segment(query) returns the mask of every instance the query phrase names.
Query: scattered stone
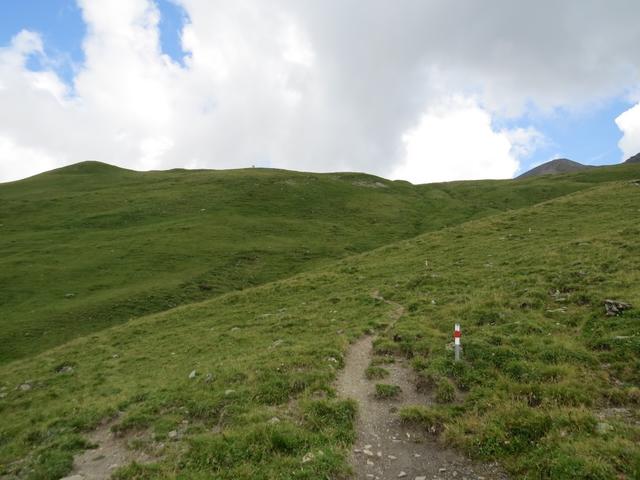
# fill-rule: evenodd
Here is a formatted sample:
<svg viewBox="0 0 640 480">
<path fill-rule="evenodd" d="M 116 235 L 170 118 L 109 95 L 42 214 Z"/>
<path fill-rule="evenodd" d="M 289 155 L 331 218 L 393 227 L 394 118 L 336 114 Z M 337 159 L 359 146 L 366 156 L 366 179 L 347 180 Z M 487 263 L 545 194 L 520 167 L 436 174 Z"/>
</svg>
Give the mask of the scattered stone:
<svg viewBox="0 0 640 480">
<path fill-rule="evenodd" d="M 307 463 L 315 459 L 315 455 L 311 452 L 307 452 L 309 453 L 305 454 L 302 460 L 302 463 Z"/>
<path fill-rule="evenodd" d="M 392 455 L 388 455 L 388 458 L 391 460 L 396 460 L 397 458 L 396 456 Z"/>
<path fill-rule="evenodd" d="M 360 449 L 356 449 L 358 448 L 354 449 L 354 453 L 362 453 L 362 450 Z"/>
<path fill-rule="evenodd" d="M 279 418 L 274 416 L 266 423 L 271 424 L 275 424 L 280 423 L 280 419 Z"/>
<path fill-rule="evenodd" d="M 376 454 L 377 457 L 380 458 L 382 457 L 382 452 L 380 451 L 379 450 Z"/>
<path fill-rule="evenodd" d="M 19 386 L 18 388 L 22 391 L 26 391 L 31 390 L 32 386 L 31 382 L 29 381 L 27 381 Z"/>
<path fill-rule="evenodd" d="M 407 475 L 407 473 L 403 471 L 401 471 L 398 475 L 397 477 L 400 478 L 406 477 Z"/>
<path fill-rule="evenodd" d="M 235 390 L 231 389 L 227 389 L 225 392 L 225 396 L 229 396 L 235 394 Z"/>
<path fill-rule="evenodd" d="M 374 464 L 374 462 L 368 459 L 367 458 L 366 464 L 369 466 L 373 466 Z"/>
<path fill-rule="evenodd" d="M 236 332 L 240 330 L 240 328 L 238 327 L 233 327 L 232 329 L 231 327 L 231 332 Z"/>
<path fill-rule="evenodd" d="M 605 308 L 605 312 L 607 316 L 618 316 L 625 310 L 632 308 L 631 304 L 625 302 L 608 299 L 604 301 Z"/>
<path fill-rule="evenodd" d="M 114 354 L 113 353 L 112 358 L 115 359 L 119 358 L 119 355 L 118 354 Z"/>
<path fill-rule="evenodd" d="M 65 298 L 71 298 L 75 296 L 75 293 L 67 293 L 66 295 L 65 293 Z"/>
<path fill-rule="evenodd" d="M 368 449 L 365 448 L 363 451 L 363 453 L 367 456 L 373 457 L 372 456 L 374 455 L 373 452 Z"/>
<path fill-rule="evenodd" d="M 284 341 L 282 339 L 278 339 L 271 344 L 270 348 L 275 348 L 281 345 Z"/>
<path fill-rule="evenodd" d="M 439 468 L 439 473 L 444 473 L 448 470 L 446 468 Z"/>
<path fill-rule="evenodd" d="M 84 476 L 75 474 L 77 475 L 73 475 L 62 478 L 59 480 L 84 480 L 85 478 Z"/>
<path fill-rule="evenodd" d="M 418 476 L 413 479 L 415 480 L 426 480 L 426 476 Z"/>
<path fill-rule="evenodd" d="M 365 445 L 364 448 L 366 450 L 368 450 L 372 448 L 372 445 Z"/>
<path fill-rule="evenodd" d="M 197 374 L 196 370 L 192 370 L 188 377 L 189 379 L 193 379 L 195 378 Z"/>
<path fill-rule="evenodd" d="M 205 378 L 205 383 L 211 383 L 212 379 L 213 381 L 213 377 L 212 373 L 207 373 L 206 377 Z"/>
<path fill-rule="evenodd" d="M 178 432 L 175 430 L 173 430 L 168 433 L 168 438 L 172 439 L 176 439 L 178 436 Z"/>
<path fill-rule="evenodd" d="M 58 372 L 56 373 L 67 374 L 73 373 L 74 370 L 72 366 L 68 365 L 64 365 L 55 370 Z"/>
</svg>

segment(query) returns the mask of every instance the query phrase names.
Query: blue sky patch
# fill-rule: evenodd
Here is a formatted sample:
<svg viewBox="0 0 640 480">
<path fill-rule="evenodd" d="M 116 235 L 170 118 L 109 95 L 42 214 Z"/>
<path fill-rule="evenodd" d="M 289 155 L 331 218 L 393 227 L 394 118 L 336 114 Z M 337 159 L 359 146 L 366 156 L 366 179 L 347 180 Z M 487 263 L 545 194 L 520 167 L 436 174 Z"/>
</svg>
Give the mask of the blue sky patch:
<svg viewBox="0 0 640 480">
<path fill-rule="evenodd" d="M 184 59 L 185 53 L 182 48 L 180 35 L 184 25 L 188 20 L 187 14 L 182 7 L 169 0 L 157 0 L 156 3 L 161 14 L 161 18 L 159 26 L 161 47 L 162 51 L 174 60 L 184 66 Z"/>
</svg>

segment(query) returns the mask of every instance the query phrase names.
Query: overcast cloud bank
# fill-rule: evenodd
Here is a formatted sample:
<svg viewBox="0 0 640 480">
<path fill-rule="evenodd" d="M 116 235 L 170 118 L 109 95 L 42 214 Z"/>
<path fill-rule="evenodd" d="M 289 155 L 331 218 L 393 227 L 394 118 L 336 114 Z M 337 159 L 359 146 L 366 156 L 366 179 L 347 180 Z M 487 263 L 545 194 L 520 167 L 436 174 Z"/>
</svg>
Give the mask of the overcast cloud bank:
<svg viewBox="0 0 640 480">
<path fill-rule="evenodd" d="M 0 182 L 19 178 L 89 158 L 136 169 L 195 168 L 234 168 L 254 165 L 313 171 L 362 171 L 419 182 L 480 178 L 510 178 L 523 160 L 548 139 L 528 125 L 512 129 L 497 128 L 498 120 L 520 118 L 533 111 L 540 115 L 558 108 L 588 108 L 608 98 L 632 94 L 640 85 L 640 31 L 637 27 L 640 5 L 637 1 L 549 1 L 530 2 L 457 0 L 454 7 L 449 0 L 341 1 L 284 0 L 262 1 L 175 0 L 185 9 L 185 22 L 181 35 L 185 58 L 179 63 L 162 52 L 159 34 L 160 11 L 152 0 L 78 0 L 88 29 L 82 45 L 86 59 L 68 85 L 59 77 L 38 32 L 20 31 L 0 53 Z M 640 151 L 640 107 L 639 103 L 614 120 L 624 135 L 619 145 L 625 158 Z M 45 69 L 33 72 L 26 65 L 31 56 L 38 56 Z"/>
</svg>

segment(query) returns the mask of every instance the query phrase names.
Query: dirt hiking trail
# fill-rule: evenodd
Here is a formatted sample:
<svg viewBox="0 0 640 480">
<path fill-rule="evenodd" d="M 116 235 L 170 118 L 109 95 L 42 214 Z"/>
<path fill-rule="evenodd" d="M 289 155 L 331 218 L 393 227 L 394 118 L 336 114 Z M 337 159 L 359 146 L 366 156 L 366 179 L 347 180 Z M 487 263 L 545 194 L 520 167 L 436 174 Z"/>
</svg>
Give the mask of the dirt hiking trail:
<svg viewBox="0 0 640 480">
<path fill-rule="evenodd" d="M 369 367 L 373 352 L 372 337 L 368 336 L 359 340 L 350 347 L 346 358 L 345 367 L 337 380 L 336 387 L 340 397 L 356 400 L 358 404 L 357 439 L 351 454 L 351 462 L 356 478 L 382 480 L 402 478 L 413 480 L 455 479 L 460 480 L 492 480 L 508 478 L 496 464 L 481 464 L 472 462 L 461 454 L 440 445 L 434 437 L 422 427 L 403 425 L 399 417 L 399 409 L 406 405 L 428 405 L 433 402 L 429 396 L 416 391 L 416 380 L 414 372 L 403 358 L 396 357 L 395 362 L 384 366 L 391 374 L 383 380 L 367 380 L 364 372 Z M 399 386 L 402 392 L 396 399 L 379 399 L 375 397 L 375 383 L 385 383 Z M 386 301 L 376 291 L 373 296 L 394 306 L 389 318 L 394 324 L 405 312 L 401 305 Z"/>
<path fill-rule="evenodd" d="M 104 423 L 88 435 L 88 440 L 98 448 L 86 450 L 75 457 L 73 471 L 61 480 L 108 480 L 118 468 L 129 464 L 134 461 L 141 464 L 153 462 L 157 458 L 146 453 L 129 447 L 129 442 L 142 438 L 144 434 L 117 436 L 111 431 L 111 427 L 115 422 L 111 421 Z"/>
</svg>

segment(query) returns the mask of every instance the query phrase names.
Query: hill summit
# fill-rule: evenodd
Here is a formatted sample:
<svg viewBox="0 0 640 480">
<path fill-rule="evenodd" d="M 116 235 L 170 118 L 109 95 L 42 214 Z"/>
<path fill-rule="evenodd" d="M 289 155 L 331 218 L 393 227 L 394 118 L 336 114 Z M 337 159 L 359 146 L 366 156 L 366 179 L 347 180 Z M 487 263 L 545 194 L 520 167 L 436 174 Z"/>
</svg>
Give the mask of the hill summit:
<svg viewBox="0 0 640 480">
<path fill-rule="evenodd" d="M 595 168 L 589 165 L 585 165 L 565 158 L 560 158 L 549 161 L 526 172 L 516 178 L 524 178 L 536 176 L 560 174 L 567 173 L 571 173 L 592 168 Z"/>
<path fill-rule="evenodd" d="M 640 163 L 640 153 L 637 153 L 637 154 L 627 159 L 624 163 L 627 164 L 636 163 Z"/>
</svg>

